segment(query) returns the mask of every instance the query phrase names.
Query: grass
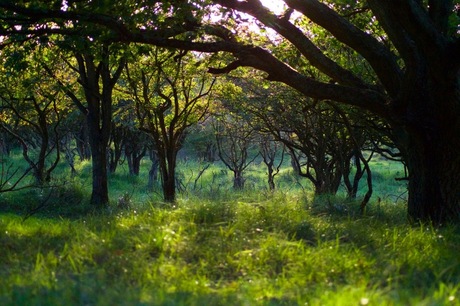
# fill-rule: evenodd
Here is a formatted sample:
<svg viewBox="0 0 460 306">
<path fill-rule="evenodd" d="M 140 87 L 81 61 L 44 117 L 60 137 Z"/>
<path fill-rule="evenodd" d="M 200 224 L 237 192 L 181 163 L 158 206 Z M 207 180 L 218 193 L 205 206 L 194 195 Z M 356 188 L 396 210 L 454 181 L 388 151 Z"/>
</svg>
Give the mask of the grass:
<svg viewBox="0 0 460 306">
<path fill-rule="evenodd" d="M 382 201 L 372 200 L 365 215 L 357 214 L 359 203 L 351 202 L 342 197 L 313 198 L 307 184 L 292 177 L 287 170 L 279 175 L 278 184 L 285 187 L 273 193 L 266 190 L 261 170 L 253 167 L 246 191 L 235 193 L 231 191 L 231 174 L 214 164 L 202 176 L 202 183 L 193 184 L 201 165 L 187 161 L 181 168 L 185 189 L 174 208 L 165 208 L 161 203 L 159 190 L 149 193 L 145 191 L 144 171 L 139 178 L 128 178 L 122 171 L 111 177 L 112 206 L 103 213 L 92 213 L 86 204 L 88 196 L 87 165 L 79 165 L 82 178 L 71 180 L 55 189 L 46 207 L 31 215 L 26 213 L 48 195 L 35 190 L 1 195 L 0 232 L 0 305 L 395 305 L 458 305 L 460 285 L 460 229 L 453 225 L 437 229 L 427 225 L 411 225 L 405 221 L 405 208 L 400 198 L 396 202 L 391 195 L 401 192 L 403 183 L 393 181 L 391 174 L 399 170 L 384 162 L 374 168 L 378 176 L 376 194 Z M 125 194 L 131 203 L 126 209 L 117 209 L 117 199 Z"/>
</svg>

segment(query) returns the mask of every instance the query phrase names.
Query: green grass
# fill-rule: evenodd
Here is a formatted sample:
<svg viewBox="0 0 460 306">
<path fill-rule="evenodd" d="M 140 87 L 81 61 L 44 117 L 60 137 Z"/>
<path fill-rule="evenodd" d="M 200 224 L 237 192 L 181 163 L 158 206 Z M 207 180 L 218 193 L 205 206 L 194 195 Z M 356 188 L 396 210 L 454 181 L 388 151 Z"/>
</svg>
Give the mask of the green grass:
<svg viewBox="0 0 460 306">
<path fill-rule="evenodd" d="M 123 169 L 111 177 L 111 207 L 105 212 L 92 212 L 87 204 L 89 188 L 89 167 L 85 164 L 78 165 L 81 178 L 70 180 L 55 189 L 46 206 L 30 216 L 30 209 L 42 203 L 48 191 L 29 190 L 1 195 L 0 232 L 0 305 L 457 305 L 460 298 L 460 228 L 454 225 L 437 228 L 426 225 L 411 225 L 406 222 L 403 197 L 396 200 L 390 195 L 402 192 L 404 183 L 393 181 L 393 175 L 400 169 L 383 162 L 375 167 L 376 178 L 376 194 L 364 215 L 358 213 L 359 204 L 341 197 L 314 198 L 305 182 L 294 177 L 286 170 L 277 177 L 280 189 L 273 193 L 266 190 L 263 171 L 256 167 L 250 168 L 247 190 L 236 193 L 231 190 L 231 175 L 216 164 L 206 170 L 196 188 L 194 182 L 201 165 L 188 161 L 180 169 L 185 188 L 174 208 L 164 208 L 159 190 L 150 193 L 145 190 L 145 168 L 139 178 L 130 178 Z M 126 194 L 131 206 L 126 209 L 117 209 L 118 198 Z"/>
</svg>

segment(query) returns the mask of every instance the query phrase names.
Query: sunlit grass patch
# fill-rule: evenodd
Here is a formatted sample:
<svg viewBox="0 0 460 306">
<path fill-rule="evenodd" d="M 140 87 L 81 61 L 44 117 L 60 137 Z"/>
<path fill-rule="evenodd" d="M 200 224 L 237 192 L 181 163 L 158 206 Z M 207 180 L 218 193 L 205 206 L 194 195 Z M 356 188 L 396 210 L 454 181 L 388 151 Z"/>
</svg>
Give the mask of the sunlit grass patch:
<svg viewBox="0 0 460 306">
<path fill-rule="evenodd" d="M 146 173 L 143 169 L 139 177 L 130 176 L 123 167 L 109 177 L 112 202 L 106 210 L 97 213 L 89 204 L 90 163 L 79 163 L 77 169 L 83 176 L 79 178 L 61 177 L 61 184 L 50 189 L 30 189 L 14 194 L 0 195 L 3 213 L 0 217 L 0 305 L 7 305 L 216 305 L 453 305 L 458 303 L 460 286 L 459 229 L 455 226 L 435 227 L 410 224 L 406 219 L 405 197 L 395 196 L 405 188 L 404 183 L 393 179 L 399 170 L 382 160 L 375 167 L 375 173 L 388 172 L 376 176 L 376 191 L 363 215 L 359 210 L 359 200 L 350 200 L 344 195 L 315 197 L 307 182 L 286 169 L 275 179 L 278 189 L 270 192 L 266 186 L 264 169 L 250 168 L 247 177 L 252 183 L 243 191 L 233 191 L 230 173 L 217 164 L 210 165 L 198 179 L 198 173 L 205 165 L 187 160 L 180 176 L 183 186 L 174 205 L 164 204 L 158 185 L 152 190 L 146 190 Z M 39 210 L 33 211 L 45 200 L 52 189 L 52 195 Z"/>
</svg>

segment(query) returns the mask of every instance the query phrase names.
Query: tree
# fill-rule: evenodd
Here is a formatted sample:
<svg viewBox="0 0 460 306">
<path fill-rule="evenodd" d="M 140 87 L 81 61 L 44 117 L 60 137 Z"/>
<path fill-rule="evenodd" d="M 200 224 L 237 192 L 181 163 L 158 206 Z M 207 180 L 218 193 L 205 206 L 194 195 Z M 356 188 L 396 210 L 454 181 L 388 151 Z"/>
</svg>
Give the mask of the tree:
<svg viewBox="0 0 460 306">
<path fill-rule="evenodd" d="M 273 136 L 267 133 L 261 133 L 258 135 L 259 153 L 263 160 L 263 161 L 267 168 L 267 179 L 268 185 L 270 190 L 275 190 L 275 184 L 274 180 L 275 176 L 279 173 L 281 166 L 284 160 L 285 146 L 280 142 L 275 140 Z M 281 156 L 279 157 L 279 153 L 281 150 Z M 277 160 L 278 156 L 279 158 L 278 162 Z"/>
<path fill-rule="evenodd" d="M 163 194 L 165 202 L 174 202 L 176 197 L 176 168 L 177 154 L 182 147 L 188 129 L 203 119 L 208 111 L 210 96 L 214 82 L 205 71 L 195 55 L 184 51 L 170 51 L 155 47 L 150 53 L 140 54 L 136 63 L 126 65 L 126 78 L 129 90 L 129 94 L 135 103 L 140 129 L 150 135 L 153 140 L 162 179 Z"/>
<path fill-rule="evenodd" d="M 88 127 L 88 137 L 91 150 L 92 166 L 92 187 L 91 202 L 93 205 L 101 207 L 107 205 L 109 201 L 108 190 L 107 165 L 107 150 L 110 138 L 112 123 L 112 118 L 113 90 L 121 74 L 125 64 L 125 58 L 116 52 L 112 52 L 111 47 L 113 47 L 117 50 L 116 46 L 105 44 L 92 44 L 91 41 L 83 41 L 83 46 L 70 46 L 65 46 L 73 49 L 73 55 L 75 59 L 76 65 L 67 60 L 68 67 L 78 74 L 78 80 L 83 92 L 84 100 L 72 92 L 66 85 L 61 82 L 63 90 L 72 100 L 76 106 L 86 117 L 86 123 Z"/>
<path fill-rule="evenodd" d="M 211 115 L 197 125 L 191 128 L 186 141 L 186 145 L 189 151 L 190 151 L 201 161 L 205 162 L 212 163 L 218 160 L 218 153 L 217 144 L 214 135 L 214 131 L 212 123 L 213 119 Z"/>
<path fill-rule="evenodd" d="M 8 81 L 4 81 L 0 87 L 0 99 L 2 103 L 0 107 L 0 115 L 3 119 L 0 124 L 0 128 L 19 142 L 22 148 L 22 154 L 25 160 L 29 165 L 37 185 L 43 185 L 51 180 L 51 174 L 58 164 L 60 157 L 60 142 L 64 133 L 60 130 L 60 125 L 68 111 L 68 102 L 57 87 L 55 81 L 49 78 L 41 63 L 46 55 L 46 50 L 37 48 L 28 56 L 21 59 L 17 62 L 13 63 L 4 57 L 2 74 L 6 74 L 10 77 Z M 13 122 L 15 124 L 7 124 Z"/>
<path fill-rule="evenodd" d="M 318 48 L 301 28 L 295 26 L 286 16 L 276 16 L 263 7 L 259 1 L 238 2 L 222 0 L 217 2 L 226 7 L 249 13 L 267 26 L 272 28 L 288 40 L 309 63 L 333 80 L 333 84 L 320 82 L 298 72 L 276 58 L 266 50 L 244 46 L 237 52 L 232 52 L 238 59 L 225 69 L 214 70 L 214 72 L 226 72 L 240 66 L 250 66 L 268 72 L 268 79 L 285 83 L 306 95 L 315 98 L 324 98 L 359 107 L 378 115 L 388 121 L 392 127 L 392 136 L 407 164 L 409 171 L 409 187 L 408 212 L 410 217 L 416 220 L 430 220 L 439 224 L 449 219 L 458 219 L 460 215 L 460 184 L 460 156 L 457 152 L 460 148 L 460 92 L 459 88 L 460 42 L 456 29 L 451 27 L 449 20 L 454 13 L 453 1 L 367 1 L 369 13 L 379 22 L 379 28 L 384 30 L 383 36 L 378 37 L 372 29 L 361 28 L 340 14 L 340 4 L 335 6 L 313 0 L 285 0 L 286 4 L 329 32 L 344 46 L 351 48 L 368 62 L 378 80 L 375 84 L 365 82 L 348 67 L 343 67 Z M 363 4 L 356 3 L 355 7 Z"/>
<path fill-rule="evenodd" d="M 127 162 L 129 174 L 135 176 L 139 175 L 141 161 L 147 153 L 149 146 L 152 147 L 149 135 L 139 129 L 139 123 L 136 117 L 136 106 L 133 100 L 126 101 L 122 100 L 122 103 L 118 103 L 118 108 L 115 113 L 117 126 L 116 128 L 120 130 L 123 136 L 122 143 L 123 141 L 124 156 Z"/>
<path fill-rule="evenodd" d="M 224 109 L 214 116 L 217 118 L 213 121 L 219 157 L 229 170 L 233 172 L 233 188 L 236 190 L 240 190 L 244 188 L 245 181 L 244 172 L 247 168 L 258 156 L 257 148 L 255 144 L 255 137 L 256 131 L 246 120 L 237 114 Z M 252 154 L 252 152 L 257 152 L 256 154 Z"/>
<path fill-rule="evenodd" d="M 432 0 L 428 1 L 402 0 L 335 1 L 321 2 L 317 0 L 283 0 L 288 9 L 282 14 L 276 15 L 262 5 L 261 1 L 215 0 L 210 2 L 220 5 L 227 17 L 238 18 L 234 11 L 250 14 L 266 27 L 271 28 L 293 47 L 300 57 L 331 81 L 324 81 L 313 78 L 294 64 L 288 63 L 268 50 L 240 40 L 241 38 L 222 26 L 210 24 L 209 19 L 190 18 L 194 22 L 184 23 L 184 18 L 167 30 L 162 27 L 139 27 L 123 17 L 65 11 L 5 2 L 0 4 L 0 19 L 3 26 L 0 34 L 9 37 L 18 33 L 36 35 L 56 31 L 75 33 L 73 29 L 64 25 L 58 28 L 28 27 L 14 27 L 23 24 L 33 25 L 46 23 L 51 18 L 58 20 L 80 20 L 91 23 L 107 30 L 114 41 L 144 43 L 159 46 L 207 52 L 223 51 L 232 54 L 236 59 L 223 68 L 209 69 L 213 73 L 227 73 L 245 65 L 265 72 L 267 79 L 287 84 L 306 96 L 316 99 L 327 99 L 348 105 L 355 106 L 379 116 L 391 126 L 391 135 L 406 162 L 409 172 L 409 184 L 408 213 L 411 219 L 439 223 L 460 219 L 460 137 L 460 104 L 459 75 L 460 65 L 459 4 L 457 0 Z M 352 61 L 344 61 L 334 58 L 334 53 L 320 47 L 309 34 L 313 28 L 322 28 L 336 43 L 332 47 L 347 48 L 353 58 L 362 58 L 368 63 L 370 78 L 364 78 L 353 69 Z M 201 0 L 190 4 L 193 12 L 203 8 Z M 203 33 L 201 41 L 194 35 L 177 36 L 187 32 Z M 300 14 L 301 19 L 292 20 L 294 10 Z"/>
<path fill-rule="evenodd" d="M 256 82 L 233 78 L 233 83 L 238 84 L 239 92 L 245 92 L 246 96 L 237 95 L 235 101 L 230 102 L 233 108 L 236 108 L 250 116 L 249 122 L 258 130 L 272 135 L 272 137 L 286 146 L 295 172 L 311 181 L 317 194 L 336 194 L 343 177 L 350 198 L 355 198 L 359 183 L 365 172 L 370 173 L 367 166 L 368 162 L 361 153 L 365 143 L 369 142 L 363 129 L 366 121 L 358 115 L 350 116 L 354 113 L 347 108 L 347 112 L 330 101 L 321 101 L 308 99 L 286 86 L 270 86 L 265 82 Z M 353 183 L 350 182 L 351 170 L 351 159 L 355 157 L 356 170 L 354 174 Z M 366 166 L 361 168 L 361 162 Z M 232 95 L 226 92 L 226 96 Z"/>
</svg>

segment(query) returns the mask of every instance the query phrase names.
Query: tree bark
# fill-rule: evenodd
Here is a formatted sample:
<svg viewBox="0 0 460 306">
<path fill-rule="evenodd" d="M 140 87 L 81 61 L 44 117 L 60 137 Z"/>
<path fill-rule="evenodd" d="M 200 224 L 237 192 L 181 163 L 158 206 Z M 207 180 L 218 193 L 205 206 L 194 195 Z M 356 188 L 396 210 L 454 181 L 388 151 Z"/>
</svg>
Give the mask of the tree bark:
<svg viewBox="0 0 460 306">
<path fill-rule="evenodd" d="M 91 146 L 92 148 L 91 152 L 92 154 L 92 184 L 91 203 L 96 206 L 104 206 L 109 203 L 108 190 L 107 160 L 106 157 L 106 147 L 104 144 L 96 143 Z"/>
<path fill-rule="evenodd" d="M 268 184 L 269 188 L 271 191 L 275 190 L 274 175 L 273 165 L 267 165 L 268 173 Z"/>
<path fill-rule="evenodd" d="M 129 174 L 134 176 L 138 176 L 140 171 L 140 164 L 147 151 L 148 150 L 144 147 L 145 148 L 129 148 L 126 153 L 126 157 L 128 162 Z"/>
<path fill-rule="evenodd" d="M 115 67 L 116 69 L 112 76 L 112 68 L 110 65 L 110 54 L 108 45 L 101 45 L 101 55 L 102 59 L 97 66 L 95 62 L 95 56 L 91 54 L 75 54 L 78 65 L 78 70 L 80 78 L 80 82 L 83 88 L 88 108 L 84 108 L 79 100 L 71 93 L 68 94 L 76 104 L 80 106 L 85 113 L 87 122 L 89 142 L 91 148 L 92 166 L 92 187 L 91 204 L 97 207 L 103 207 L 109 204 L 108 186 L 107 161 L 107 150 L 110 138 L 112 125 L 112 93 L 115 85 L 120 76 L 125 63 L 124 59 L 120 59 Z"/>
<path fill-rule="evenodd" d="M 340 185 L 340 181 L 342 177 L 342 172 L 340 171 L 335 171 L 331 173 L 316 173 L 316 178 L 313 182 L 315 189 L 315 195 L 326 195 L 324 194 L 334 195 L 336 194 Z"/>
<path fill-rule="evenodd" d="M 81 126 L 79 129 L 75 134 L 75 139 L 77 151 L 81 161 L 88 160 L 91 158 L 91 151 L 89 143 L 88 126 L 84 122 L 82 119 Z"/>
<path fill-rule="evenodd" d="M 429 220 L 436 224 L 440 224 L 452 220 L 457 220 L 460 216 L 460 147 L 457 134 L 454 139 L 450 137 L 451 133 L 445 129 L 441 129 L 436 137 L 432 132 L 422 131 L 409 135 L 407 150 L 404 158 L 407 162 L 407 166 L 409 171 L 409 179 L 408 190 L 409 194 L 408 203 L 408 210 L 409 218 L 414 221 L 424 221 Z"/>
<path fill-rule="evenodd" d="M 155 180 L 156 182 L 158 178 L 159 159 L 157 154 L 153 149 L 149 149 L 149 157 L 152 163 L 149 171 L 148 178 L 148 183 L 147 187 L 149 190 L 153 190 Z"/>
<path fill-rule="evenodd" d="M 160 167 L 162 178 L 163 194 L 165 202 L 174 203 L 176 199 L 176 177 L 175 173 L 176 161 L 176 152 L 166 152 L 166 158 L 162 158 L 160 155 Z"/>
<path fill-rule="evenodd" d="M 243 176 L 243 172 L 242 171 L 234 170 L 234 174 L 233 187 L 235 190 L 243 190 L 244 188 L 244 186 L 245 180 Z"/>
<path fill-rule="evenodd" d="M 7 139 L 7 136 L 5 132 L 0 132 L 0 153 L 2 156 L 3 159 L 3 155 L 8 156 L 10 155 L 11 148 L 11 144 L 10 143 Z"/>
<path fill-rule="evenodd" d="M 406 106 L 403 116 L 403 133 L 395 134 L 398 136 L 396 140 L 406 162 L 409 172 L 408 197 L 408 214 L 410 219 L 417 221 L 430 221 L 437 224 L 441 224 L 450 221 L 459 220 L 460 216 L 460 116 L 460 84 L 457 77 L 452 79 L 448 74 L 425 73 L 430 69 L 428 63 L 422 73 L 413 74 L 417 77 L 407 81 L 411 84 L 403 91 L 401 96 L 406 98 L 401 103 Z"/>
</svg>

